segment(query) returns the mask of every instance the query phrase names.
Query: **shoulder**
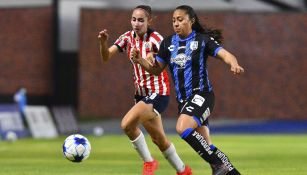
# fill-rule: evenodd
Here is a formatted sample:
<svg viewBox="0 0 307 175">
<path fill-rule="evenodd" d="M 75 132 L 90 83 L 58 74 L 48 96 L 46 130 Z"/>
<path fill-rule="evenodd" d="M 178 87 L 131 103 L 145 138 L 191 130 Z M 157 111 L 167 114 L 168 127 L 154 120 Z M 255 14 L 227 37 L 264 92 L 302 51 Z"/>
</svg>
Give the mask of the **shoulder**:
<svg viewBox="0 0 307 175">
<path fill-rule="evenodd" d="M 128 38 L 132 35 L 132 31 L 126 31 L 126 32 L 120 35 L 118 39 L 119 40 L 127 40 L 127 38 Z"/>
<path fill-rule="evenodd" d="M 196 33 L 195 37 L 196 37 L 197 40 L 201 40 L 202 42 L 202 40 L 206 42 L 207 42 L 211 39 L 210 38 L 207 34 L 201 33 Z"/>
<path fill-rule="evenodd" d="M 211 42 L 216 42 L 214 43 L 218 44 L 217 40 L 214 38 L 206 34 L 199 34 L 200 38 L 202 38 L 206 43 Z"/>
<path fill-rule="evenodd" d="M 175 35 L 170 35 L 166 37 L 165 37 L 163 41 L 163 42 L 167 44 L 171 44 L 172 42 L 172 40 Z"/>
<path fill-rule="evenodd" d="M 165 37 L 161 43 L 160 50 L 164 52 L 168 52 L 170 51 L 169 49 L 170 47 L 174 47 L 173 43 L 174 45 L 173 41 L 172 43 L 173 37 L 175 35 L 170 35 L 166 37 Z"/>
<path fill-rule="evenodd" d="M 197 40 L 201 42 L 203 42 L 210 45 L 215 45 L 219 46 L 220 44 L 216 39 L 206 34 L 198 33 L 197 38 L 198 36 Z"/>
<path fill-rule="evenodd" d="M 121 35 L 129 36 L 133 34 L 133 31 L 126 31 L 126 32 Z"/>
<path fill-rule="evenodd" d="M 151 29 L 149 30 L 148 30 L 147 34 L 148 34 L 151 40 L 155 40 L 159 42 L 163 40 L 163 36 L 159 33 L 156 31 Z"/>
<path fill-rule="evenodd" d="M 172 40 L 172 38 L 176 35 L 174 34 L 168 36 L 164 39 L 167 40 Z"/>
</svg>

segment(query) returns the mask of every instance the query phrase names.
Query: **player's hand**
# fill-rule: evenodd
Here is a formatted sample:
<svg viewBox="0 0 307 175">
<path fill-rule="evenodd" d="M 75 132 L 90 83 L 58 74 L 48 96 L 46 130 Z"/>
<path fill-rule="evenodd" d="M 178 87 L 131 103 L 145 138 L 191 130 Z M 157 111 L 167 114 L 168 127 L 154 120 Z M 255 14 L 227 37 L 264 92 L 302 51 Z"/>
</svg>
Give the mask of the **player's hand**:
<svg viewBox="0 0 307 175">
<path fill-rule="evenodd" d="M 134 47 L 131 51 L 130 55 L 131 59 L 134 63 L 140 63 L 141 59 L 142 59 L 140 55 L 140 51 Z"/>
<path fill-rule="evenodd" d="M 107 41 L 109 37 L 109 34 L 108 34 L 106 29 L 105 29 L 101 31 L 100 31 L 98 35 L 98 40 L 99 38 L 100 43 L 103 43 Z"/>
<path fill-rule="evenodd" d="M 154 67 L 156 65 L 156 61 L 154 57 L 154 53 L 151 52 L 147 54 L 146 59 L 146 60 L 150 66 Z"/>
<path fill-rule="evenodd" d="M 231 72 L 233 72 L 233 74 L 240 74 L 244 73 L 244 70 L 240 65 L 236 64 L 237 65 L 232 65 L 231 68 Z"/>
</svg>

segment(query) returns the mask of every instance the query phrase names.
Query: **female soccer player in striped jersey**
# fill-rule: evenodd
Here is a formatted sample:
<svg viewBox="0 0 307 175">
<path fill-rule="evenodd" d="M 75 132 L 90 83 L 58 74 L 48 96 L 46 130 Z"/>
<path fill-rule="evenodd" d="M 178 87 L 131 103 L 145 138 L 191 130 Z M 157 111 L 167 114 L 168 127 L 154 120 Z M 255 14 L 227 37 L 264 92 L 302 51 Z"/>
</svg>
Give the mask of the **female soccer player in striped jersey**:
<svg viewBox="0 0 307 175">
<path fill-rule="evenodd" d="M 169 80 L 166 70 L 157 76 L 149 73 L 138 64 L 133 63 L 131 60 L 131 51 L 134 49 L 139 49 L 141 58 L 146 58 L 148 53 L 157 53 L 163 38 L 159 33 L 149 28 L 150 23 L 152 19 L 151 8 L 148 6 L 142 5 L 136 7 L 133 11 L 131 19 L 132 30 L 125 33 L 119 37 L 111 47 L 107 47 L 107 43 L 109 34 L 105 29 L 100 32 L 98 36 L 100 43 L 100 53 L 103 61 L 107 61 L 114 55 L 120 52 L 126 51 L 129 60 L 132 64 L 134 72 L 135 98 L 136 103 L 127 113 L 122 120 L 121 125 L 122 128 L 131 141 L 134 147 L 144 161 L 143 168 L 143 175 L 153 175 L 155 170 L 157 169 L 158 163 L 151 155 L 147 145 L 143 134 L 138 125 L 141 123 L 144 127 L 151 137 L 153 142 L 157 145 L 164 156 L 175 169 L 178 175 L 188 175 L 192 174 L 191 169 L 185 165 L 176 152 L 174 145 L 166 137 L 162 124 L 160 113 L 164 111 L 168 104 L 170 91 L 169 88 Z"/>
<path fill-rule="evenodd" d="M 238 175 L 240 174 L 234 166 L 230 162 L 227 156 L 211 143 L 208 124 L 208 117 L 212 112 L 214 104 L 214 95 L 211 84 L 208 77 L 207 66 L 206 62 L 209 55 L 220 59 L 230 66 L 230 70 L 235 74 L 240 74 L 245 71 L 238 63 L 236 57 L 219 45 L 222 38 L 220 31 L 205 28 L 201 25 L 197 16 L 192 7 L 184 5 L 176 8 L 173 14 L 173 27 L 175 34 L 165 38 L 162 42 L 157 56 L 155 57 L 156 61 L 149 61 L 139 58 L 139 50 L 135 50 L 131 53 L 134 62 L 139 64 L 148 71 L 158 76 L 168 64 L 173 77 L 179 108 L 179 117 L 177 123 L 176 130 L 185 141 L 206 161 L 211 165 L 213 175 Z M 148 54 L 148 60 L 153 60 L 153 54 Z"/>
</svg>

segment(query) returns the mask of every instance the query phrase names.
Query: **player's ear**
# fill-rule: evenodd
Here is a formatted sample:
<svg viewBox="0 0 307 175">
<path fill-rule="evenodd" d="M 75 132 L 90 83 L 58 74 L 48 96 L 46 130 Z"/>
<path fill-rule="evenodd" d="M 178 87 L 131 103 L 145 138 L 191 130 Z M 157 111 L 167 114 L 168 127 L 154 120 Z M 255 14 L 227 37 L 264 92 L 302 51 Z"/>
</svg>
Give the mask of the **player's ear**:
<svg viewBox="0 0 307 175">
<path fill-rule="evenodd" d="M 148 18 L 148 26 L 151 26 L 153 23 L 153 19 L 152 18 Z"/>
<path fill-rule="evenodd" d="M 195 22 L 195 18 L 192 18 L 191 21 L 192 26 Z"/>
</svg>

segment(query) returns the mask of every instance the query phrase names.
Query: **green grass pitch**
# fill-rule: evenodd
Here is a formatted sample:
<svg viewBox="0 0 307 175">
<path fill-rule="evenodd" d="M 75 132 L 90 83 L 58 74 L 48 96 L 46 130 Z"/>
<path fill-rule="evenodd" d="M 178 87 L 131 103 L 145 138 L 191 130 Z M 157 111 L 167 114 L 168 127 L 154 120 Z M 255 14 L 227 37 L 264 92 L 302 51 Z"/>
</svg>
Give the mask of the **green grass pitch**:
<svg viewBox="0 0 307 175">
<path fill-rule="evenodd" d="M 0 175 L 141 175 L 142 163 L 136 152 L 132 147 L 127 137 L 123 135 L 107 135 L 100 137 L 87 136 L 91 143 L 92 147 L 90 158 L 81 163 L 73 163 L 65 159 L 62 154 L 62 144 L 65 138 L 61 137 L 56 139 L 41 139 L 37 140 L 31 139 L 21 139 L 13 143 L 9 143 L 4 141 L 0 141 Z M 228 155 L 233 164 L 240 170 L 243 175 L 307 175 L 307 135 L 266 135 L 262 136 L 258 135 L 213 135 L 212 138 L 215 145 Z M 211 175 L 211 171 L 208 165 L 182 140 L 176 135 L 169 135 L 169 139 L 175 144 L 177 151 L 184 161 L 191 166 L 194 175 Z M 146 137 L 153 156 L 160 162 L 159 168 L 156 172 L 156 175 L 175 175 L 176 173 L 163 157 L 156 146 L 151 143 L 150 138 Z"/>
</svg>

